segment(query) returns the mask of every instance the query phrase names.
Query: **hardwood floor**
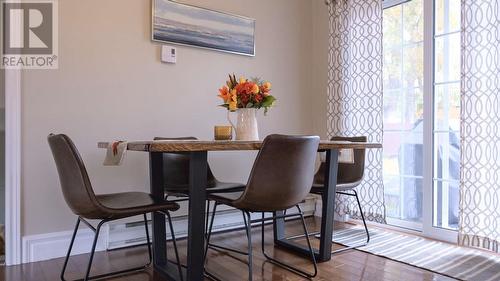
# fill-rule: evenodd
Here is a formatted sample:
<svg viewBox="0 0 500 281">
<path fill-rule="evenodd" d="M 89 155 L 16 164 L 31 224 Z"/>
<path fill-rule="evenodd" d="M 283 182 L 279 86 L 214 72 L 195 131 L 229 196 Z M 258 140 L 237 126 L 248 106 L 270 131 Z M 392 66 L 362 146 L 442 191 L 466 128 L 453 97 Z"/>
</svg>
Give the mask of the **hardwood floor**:
<svg viewBox="0 0 500 281">
<path fill-rule="evenodd" d="M 372 281 L 383 280 L 395 281 L 430 280 L 456 280 L 411 266 L 355 250 L 334 255 L 332 260 L 318 265 L 319 271 L 318 276 L 313 280 L 347 280 L 368 280 Z M 58 281 L 60 272 L 64 259 L 59 259 L 52 260 L 16 266 L 0 267 L 0 280 L 13 281 Z M 140 247 L 96 253 L 93 265 L 93 274 L 103 273 L 136 266 L 147 262 L 147 248 Z M 209 250 L 207 269 L 223 280 L 246 280 L 247 276 L 246 257 Z M 254 266 L 254 280 L 305 280 L 303 278 L 265 261 L 260 250 L 260 228 L 253 228 Z M 308 261 L 272 246 L 272 232 L 271 227 L 267 225 L 266 250 L 276 258 L 283 259 L 297 266 L 312 269 Z M 236 231 L 227 233 L 215 234 L 212 241 L 221 244 L 242 249 L 246 248 L 246 240 L 244 231 Z M 84 274 L 89 255 L 79 255 L 71 258 L 68 266 L 66 278 L 70 280 L 80 278 Z M 160 281 L 165 280 L 149 267 L 146 271 L 107 280 L 146 281 Z M 290 235 L 297 234 L 301 229 L 298 222 L 290 222 L 286 224 Z M 307 222 L 310 230 L 314 230 L 319 227 L 319 221 L 309 218 Z M 179 241 L 181 255 L 187 247 L 185 241 Z M 312 239 L 315 245 L 317 239 Z M 171 242 L 167 247 L 171 248 Z M 186 256 L 181 256 L 182 260 Z"/>
</svg>

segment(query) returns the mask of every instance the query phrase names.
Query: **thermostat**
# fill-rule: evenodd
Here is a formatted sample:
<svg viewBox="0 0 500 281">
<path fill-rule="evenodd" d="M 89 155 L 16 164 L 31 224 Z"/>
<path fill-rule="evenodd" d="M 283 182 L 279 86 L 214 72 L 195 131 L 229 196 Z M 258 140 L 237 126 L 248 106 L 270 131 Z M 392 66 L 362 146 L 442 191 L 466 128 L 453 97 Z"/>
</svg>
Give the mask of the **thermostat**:
<svg viewBox="0 0 500 281">
<path fill-rule="evenodd" d="M 176 48 L 171 46 L 167 46 L 165 45 L 163 46 L 162 47 L 161 58 L 162 62 L 169 63 L 176 63 L 176 54 L 177 56 Z"/>
</svg>

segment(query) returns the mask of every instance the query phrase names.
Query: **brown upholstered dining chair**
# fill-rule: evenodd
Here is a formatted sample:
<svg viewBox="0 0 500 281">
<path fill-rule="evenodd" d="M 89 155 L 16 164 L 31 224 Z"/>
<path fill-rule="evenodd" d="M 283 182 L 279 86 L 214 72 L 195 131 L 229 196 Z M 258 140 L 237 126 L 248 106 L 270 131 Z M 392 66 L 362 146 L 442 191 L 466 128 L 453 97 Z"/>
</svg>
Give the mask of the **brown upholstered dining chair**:
<svg viewBox="0 0 500 281">
<path fill-rule="evenodd" d="M 370 240 L 370 236 L 358 195 L 355 189 L 362 182 L 364 174 L 365 164 L 365 149 L 353 149 L 354 159 L 353 163 L 338 163 L 338 173 L 337 178 L 336 193 L 339 194 L 355 197 L 365 229 L 366 235 L 366 241 L 358 245 L 349 246 L 332 252 L 332 253 L 336 253 L 355 248 L 367 245 Z M 311 193 L 321 195 L 323 194 L 324 182 L 324 176 L 326 167 L 323 162 L 314 177 L 314 182 L 312 186 Z M 366 142 L 368 137 L 362 136 L 357 137 L 334 137 L 330 139 L 333 141 L 365 142 Z"/>
<path fill-rule="evenodd" d="M 63 134 L 56 135 L 52 134 L 48 136 L 48 141 L 54 158 L 58 173 L 63 194 L 66 202 L 76 216 L 78 216 L 76 224 L 62 270 L 61 275 L 61 280 L 65 280 L 64 275 L 78 229 L 81 221 L 87 225 L 95 234 L 85 275 L 83 280 L 96 279 L 119 275 L 144 269 L 151 264 L 152 256 L 146 213 L 160 212 L 166 214 L 168 218 L 171 230 L 172 230 L 172 225 L 169 211 L 176 211 L 180 206 L 174 202 L 169 202 L 162 200 L 158 201 L 148 193 L 138 192 L 127 192 L 110 194 L 96 195 L 93 190 L 90 180 L 83 162 L 77 149 L 70 138 Z M 100 230 L 103 224 L 110 221 L 134 216 L 143 215 L 144 219 L 149 258 L 149 263 L 143 266 L 90 277 L 91 267 Z M 179 273 L 181 270 L 174 235 L 173 240 L 178 266 Z M 88 220 L 99 220 L 97 227 L 92 226 Z"/>
<path fill-rule="evenodd" d="M 303 201 L 309 193 L 313 181 L 315 160 L 320 138 L 316 136 L 299 136 L 269 135 L 264 141 L 255 161 L 245 189 L 241 191 L 229 193 L 213 193 L 208 195 L 209 199 L 215 201 L 208 233 L 206 249 L 211 248 L 231 251 L 248 256 L 249 280 L 252 280 L 252 253 L 251 224 L 255 222 L 262 222 L 262 241 L 261 250 L 265 257 L 271 262 L 281 267 L 308 278 L 316 277 L 317 269 L 315 258 L 304 219 L 303 213 L 298 204 Z M 300 217 L 309 249 L 311 260 L 314 266 L 314 273 L 304 271 L 270 257 L 266 254 L 264 246 L 264 221 L 287 217 Z M 238 250 L 209 243 L 217 206 L 222 204 L 230 206 L 242 211 L 245 224 L 248 246 L 248 252 Z M 299 214 L 287 214 L 276 216 L 275 212 L 283 211 L 296 206 Z M 262 213 L 262 219 L 251 220 L 250 213 Z M 264 212 L 273 212 L 273 217 L 265 218 Z M 206 272 L 209 276 L 216 278 L 212 273 Z"/>
</svg>

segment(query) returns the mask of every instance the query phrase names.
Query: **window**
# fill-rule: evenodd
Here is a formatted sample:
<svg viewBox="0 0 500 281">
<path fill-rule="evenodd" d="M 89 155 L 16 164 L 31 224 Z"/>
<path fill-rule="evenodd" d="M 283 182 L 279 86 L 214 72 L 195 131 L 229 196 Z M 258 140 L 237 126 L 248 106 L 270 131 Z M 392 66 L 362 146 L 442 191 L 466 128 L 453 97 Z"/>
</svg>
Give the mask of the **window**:
<svg viewBox="0 0 500 281">
<path fill-rule="evenodd" d="M 433 228 L 456 229 L 458 222 L 458 198 L 460 147 L 460 0 L 385 0 L 383 16 L 384 128 L 384 149 L 383 160 L 386 209 L 389 223 L 418 230 Z"/>
</svg>

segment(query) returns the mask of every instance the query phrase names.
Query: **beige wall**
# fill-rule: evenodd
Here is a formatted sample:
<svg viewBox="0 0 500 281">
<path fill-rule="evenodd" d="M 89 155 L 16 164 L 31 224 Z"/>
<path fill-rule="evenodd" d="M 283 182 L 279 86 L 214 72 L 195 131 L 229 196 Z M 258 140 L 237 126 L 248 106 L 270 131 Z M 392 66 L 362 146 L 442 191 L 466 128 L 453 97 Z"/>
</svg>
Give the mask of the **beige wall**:
<svg viewBox="0 0 500 281">
<path fill-rule="evenodd" d="M 65 0 L 59 2 L 59 69 L 54 71 L 24 71 L 22 101 L 22 234 L 27 235 L 59 231 L 71 229 L 75 218 L 67 207 L 61 194 L 56 172 L 46 139 L 50 132 L 62 132 L 71 136 L 80 150 L 88 169 L 96 191 L 100 193 L 133 190 L 148 190 L 147 154 L 129 153 L 122 167 L 103 167 L 101 163 L 105 152 L 96 148 L 96 142 L 116 138 L 129 140 L 150 139 L 156 136 L 180 136 L 191 135 L 207 139 L 211 139 L 213 125 L 226 123 L 224 110 L 218 108 L 217 89 L 224 82 L 228 72 L 262 77 L 271 81 L 279 104 L 265 117 L 259 114 L 260 136 L 272 133 L 306 134 L 311 133 L 324 134 L 322 117 L 326 109 L 326 66 L 325 57 L 314 53 L 327 51 L 322 33 L 326 16 L 318 14 L 326 12 L 323 1 L 297 0 L 230 0 L 185 0 L 184 2 L 251 17 L 257 19 L 256 42 L 256 58 L 178 46 L 178 62 L 175 66 L 159 63 L 159 44 L 150 42 L 150 1 L 142 0 Z M 210 162 L 220 179 L 245 181 L 254 157 L 254 153 L 219 153 L 210 155 Z"/>
<path fill-rule="evenodd" d="M 311 119 L 314 133 L 319 135 L 323 138 L 327 138 L 327 89 L 328 77 L 327 73 L 328 63 L 328 36 L 329 32 L 328 23 L 328 9 L 324 2 L 325 1 L 317 1 L 313 0 L 312 3 L 312 59 L 311 69 L 312 77 L 312 91 L 313 97 L 311 100 L 312 111 Z"/>
</svg>

